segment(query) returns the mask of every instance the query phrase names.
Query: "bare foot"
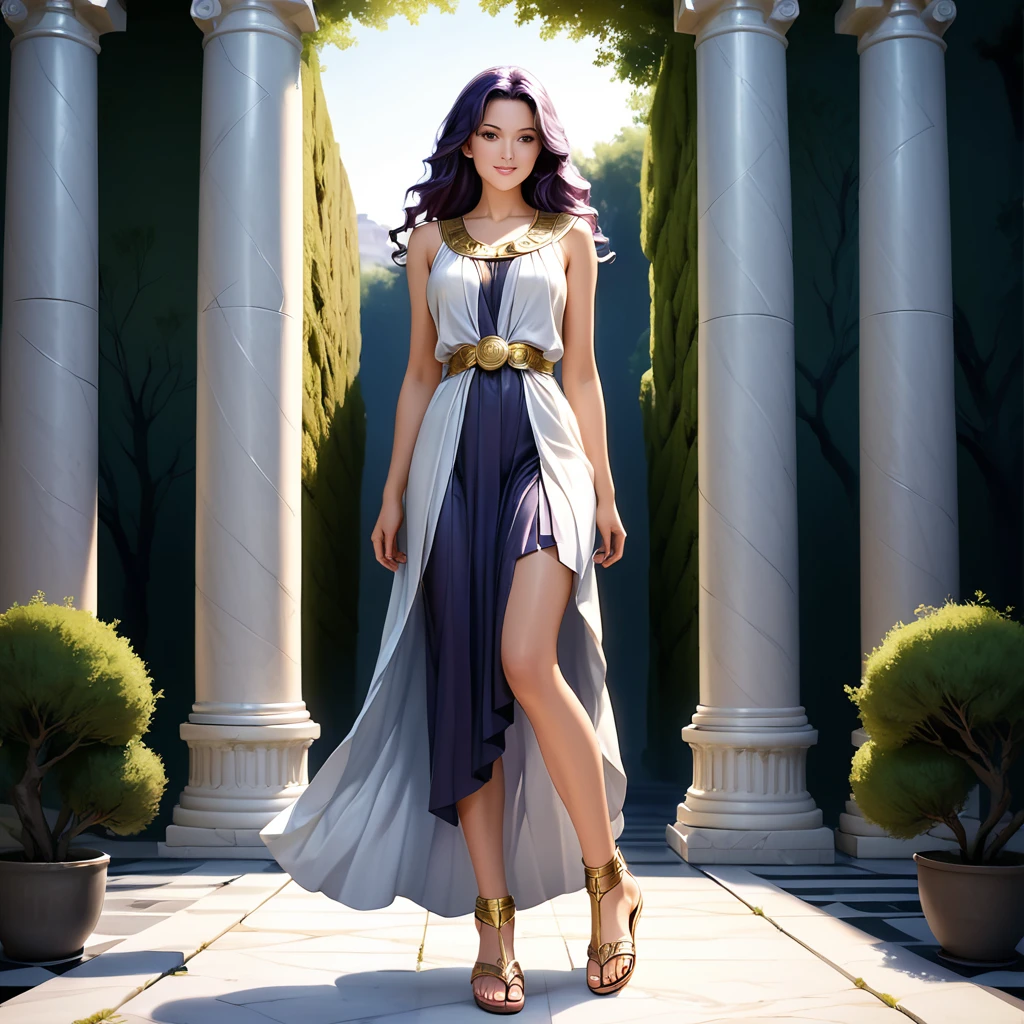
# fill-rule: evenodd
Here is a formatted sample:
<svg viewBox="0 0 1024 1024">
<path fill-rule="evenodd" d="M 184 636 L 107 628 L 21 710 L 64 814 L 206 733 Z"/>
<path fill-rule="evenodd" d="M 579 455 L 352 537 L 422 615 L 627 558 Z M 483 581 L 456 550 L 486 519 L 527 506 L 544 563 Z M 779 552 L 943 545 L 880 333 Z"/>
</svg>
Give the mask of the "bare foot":
<svg viewBox="0 0 1024 1024">
<path fill-rule="evenodd" d="M 481 1001 L 500 1008 L 506 1004 L 505 984 L 494 976 L 482 975 L 473 982 L 474 991 Z M 479 920 L 474 920 L 480 939 L 478 961 L 498 965 L 501 952 L 497 931 L 489 926 L 484 928 Z M 501 935 L 508 960 L 514 960 L 514 920 L 501 927 Z M 509 1006 L 522 1003 L 524 996 L 523 989 L 518 980 L 509 986 L 507 1000 Z"/>
<path fill-rule="evenodd" d="M 630 938 L 629 916 L 639 903 L 641 890 L 631 874 L 623 872 L 622 881 L 603 896 L 600 903 L 601 917 L 600 944 Z M 609 958 L 602 971 L 593 959 L 588 960 L 588 980 L 592 987 L 609 985 L 627 975 L 633 966 L 633 957 L 627 953 Z"/>
</svg>

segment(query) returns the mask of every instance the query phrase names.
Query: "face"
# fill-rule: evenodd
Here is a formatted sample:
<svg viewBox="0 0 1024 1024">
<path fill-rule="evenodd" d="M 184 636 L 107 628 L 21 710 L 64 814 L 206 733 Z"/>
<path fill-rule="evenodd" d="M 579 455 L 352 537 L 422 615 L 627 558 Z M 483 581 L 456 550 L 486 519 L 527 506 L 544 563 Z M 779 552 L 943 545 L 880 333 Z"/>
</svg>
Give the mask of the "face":
<svg viewBox="0 0 1024 1024">
<path fill-rule="evenodd" d="M 541 151 L 541 144 L 533 112 L 525 101 L 514 99 L 494 99 L 487 104 L 482 123 L 462 147 L 463 153 L 474 161 L 475 168 L 483 181 L 499 191 L 508 191 L 518 188 L 529 176 Z"/>
</svg>

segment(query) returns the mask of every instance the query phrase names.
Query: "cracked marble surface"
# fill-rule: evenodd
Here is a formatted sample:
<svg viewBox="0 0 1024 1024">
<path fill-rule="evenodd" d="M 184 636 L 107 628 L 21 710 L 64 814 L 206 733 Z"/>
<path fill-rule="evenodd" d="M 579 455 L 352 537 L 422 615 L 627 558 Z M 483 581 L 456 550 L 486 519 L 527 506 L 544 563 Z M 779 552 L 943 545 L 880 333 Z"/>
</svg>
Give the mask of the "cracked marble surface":
<svg viewBox="0 0 1024 1024">
<path fill-rule="evenodd" d="M 989 1024 L 1024 1024 L 1020 1010 L 987 991 L 829 915 L 742 868 L 717 867 L 700 870 L 681 861 L 667 861 L 651 843 L 623 849 L 644 890 L 645 907 L 638 934 L 639 963 L 632 983 L 613 998 L 599 999 L 587 992 L 584 974 L 590 927 L 588 899 L 580 890 L 518 914 L 516 952 L 526 972 L 527 1007 L 518 1017 L 523 1024 L 714 1024 L 779 1021 L 830 1024 L 905 1024 L 908 1015 L 886 1005 L 878 993 L 899 994 L 901 1007 L 922 1024 L 952 1024 L 974 1019 Z M 443 919 L 402 898 L 376 912 L 353 911 L 317 893 L 308 893 L 280 872 L 267 871 L 235 878 L 159 924 L 126 937 L 115 950 L 32 989 L 24 998 L 0 1005 L 0 1024 L 68 1024 L 110 1006 L 123 1024 L 455 1024 L 481 1021 L 467 981 L 477 950 L 472 916 Z M 158 875 L 141 863 L 137 890 L 128 874 L 117 877 L 117 895 L 199 891 L 199 869 L 158 886 Z"/>
</svg>

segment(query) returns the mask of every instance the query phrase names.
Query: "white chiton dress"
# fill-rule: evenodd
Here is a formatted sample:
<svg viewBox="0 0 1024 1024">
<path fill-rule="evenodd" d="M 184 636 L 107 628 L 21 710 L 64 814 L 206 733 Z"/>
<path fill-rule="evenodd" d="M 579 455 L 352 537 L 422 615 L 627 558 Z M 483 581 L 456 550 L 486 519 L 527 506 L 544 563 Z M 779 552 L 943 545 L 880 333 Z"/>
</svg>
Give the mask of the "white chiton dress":
<svg viewBox="0 0 1024 1024">
<path fill-rule="evenodd" d="M 488 372 L 473 367 L 441 380 L 424 414 L 411 461 L 398 546 L 408 556 L 395 575 L 379 653 L 366 700 L 350 731 L 295 802 L 264 827 L 260 835 L 272 854 L 300 885 L 356 909 L 380 909 L 402 895 L 440 916 L 472 913 L 477 887 L 462 830 L 429 810 L 432 763 L 427 724 L 427 637 L 423 577 L 458 451 L 474 375 Z M 577 420 L 555 377 L 547 372 L 504 369 L 521 375 L 523 396 L 539 459 L 540 478 L 559 560 L 574 572 L 572 593 L 559 629 L 559 667 L 594 723 L 603 758 L 605 792 L 614 836 L 620 835 L 626 785 L 606 682 L 594 554 L 596 537 L 593 468 L 585 455 Z M 461 219 L 441 222 L 442 241 L 427 282 L 427 302 L 437 328 L 436 359 L 446 363 L 459 348 L 491 334 L 536 346 L 553 363 L 563 356 L 561 332 L 567 281 L 555 242 L 571 229 L 574 216 L 542 213 L 523 236 L 495 248 L 473 240 Z M 527 716 L 516 706 L 514 720 L 505 730 L 503 761 L 506 796 L 503 840 L 509 888 L 521 910 L 583 886 L 581 851 L 573 826 L 552 784 Z M 491 277 L 501 277 L 500 291 L 483 293 Z M 484 271 L 501 261 L 500 275 Z"/>
</svg>

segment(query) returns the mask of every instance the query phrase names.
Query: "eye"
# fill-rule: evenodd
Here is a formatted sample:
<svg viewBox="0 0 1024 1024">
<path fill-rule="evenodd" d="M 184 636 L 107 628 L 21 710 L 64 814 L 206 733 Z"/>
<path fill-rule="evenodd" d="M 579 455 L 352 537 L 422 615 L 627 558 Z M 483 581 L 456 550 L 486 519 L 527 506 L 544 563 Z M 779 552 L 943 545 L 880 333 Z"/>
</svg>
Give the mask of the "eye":
<svg viewBox="0 0 1024 1024">
<path fill-rule="evenodd" d="M 478 134 L 489 141 L 497 138 L 497 134 L 492 131 L 485 131 Z"/>
<path fill-rule="evenodd" d="M 535 138 L 529 135 L 525 135 L 520 137 L 520 141 L 529 144 L 534 142 Z"/>
</svg>

